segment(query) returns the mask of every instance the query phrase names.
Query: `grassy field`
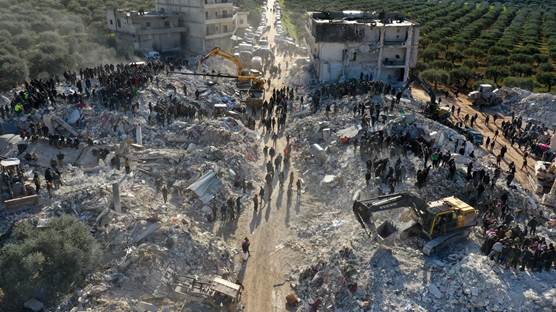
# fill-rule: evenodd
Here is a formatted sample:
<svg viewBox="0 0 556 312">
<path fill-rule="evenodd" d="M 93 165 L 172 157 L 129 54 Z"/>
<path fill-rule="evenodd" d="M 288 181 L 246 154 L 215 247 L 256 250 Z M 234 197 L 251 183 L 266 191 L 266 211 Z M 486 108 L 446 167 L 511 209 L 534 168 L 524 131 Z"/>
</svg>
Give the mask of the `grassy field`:
<svg viewBox="0 0 556 312">
<path fill-rule="evenodd" d="M 303 13 L 309 10 L 330 10 L 357 9 L 390 13 L 399 13 L 421 24 L 421 38 L 418 64 L 416 70 L 427 80 L 466 90 L 473 88 L 479 83 L 486 82 L 502 86 L 516 86 L 540 92 L 554 91 L 553 87 L 556 83 L 556 1 L 526 0 L 503 1 L 411 0 L 280 0 L 286 27 L 289 23 L 297 25 L 297 30 L 291 32 L 294 37 L 302 36 L 300 29 Z"/>
</svg>

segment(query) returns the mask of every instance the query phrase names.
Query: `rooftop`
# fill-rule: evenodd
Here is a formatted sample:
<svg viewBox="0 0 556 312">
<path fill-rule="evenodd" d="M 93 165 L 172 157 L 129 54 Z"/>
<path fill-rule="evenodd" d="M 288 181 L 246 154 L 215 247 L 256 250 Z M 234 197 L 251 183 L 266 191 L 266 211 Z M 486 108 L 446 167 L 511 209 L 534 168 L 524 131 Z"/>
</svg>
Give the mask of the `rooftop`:
<svg viewBox="0 0 556 312">
<path fill-rule="evenodd" d="M 398 15 L 387 15 L 381 18 L 380 14 L 376 11 L 370 12 L 366 11 L 346 10 L 347 11 L 333 12 L 308 12 L 314 22 L 320 24 L 355 24 L 379 26 L 405 26 L 418 25 L 416 23 Z"/>
<path fill-rule="evenodd" d="M 121 10 L 117 10 L 117 13 L 120 14 L 124 15 L 128 17 L 136 16 L 149 17 L 157 17 L 172 16 L 176 16 L 179 14 L 177 13 L 171 12 L 151 11 L 135 11 Z"/>
</svg>

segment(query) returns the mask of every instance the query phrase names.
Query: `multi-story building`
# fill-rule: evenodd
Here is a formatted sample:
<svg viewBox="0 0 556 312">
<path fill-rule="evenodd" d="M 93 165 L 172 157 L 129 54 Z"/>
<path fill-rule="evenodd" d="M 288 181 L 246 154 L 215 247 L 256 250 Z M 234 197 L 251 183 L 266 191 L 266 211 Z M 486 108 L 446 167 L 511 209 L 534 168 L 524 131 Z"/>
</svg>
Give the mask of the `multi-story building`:
<svg viewBox="0 0 556 312">
<path fill-rule="evenodd" d="M 201 53 L 211 49 L 217 46 L 227 49 L 231 48 L 231 37 L 238 28 L 247 28 L 247 12 L 240 12 L 233 4 L 233 0 L 156 0 L 156 10 L 162 12 L 171 12 L 183 15 L 183 20 L 189 31 L 186 40 L 186 44 L 189 50 L 195 53 Z"/>
<path fill-rule="evenodd" d="M 232 0 L 155 0 L 155 12 L 127 12 L 119 10 L 109 10 L 107 14 L 108 28 L 116 33 L 117 40 L 119 47 L 130 47 L 137 51 L 151 51 L 166 52 L 175 51 L 197 53 L 203 53 L 217 46 L 226 49 L 231 49 L 232 42 L 231 37 L 239 29 L 248 27 L 247 16 L 249 12 L 241 12 L 233 4 Z"/>
<path fill-rule="evenodd" d="M 187 29 L 179 15 L 174 13 L 148 12 L 111 10 L 107 11 L 108 28 L 115 32 L 118 46 L 122 49 L 127 49 L 131 52 L 136 51 L 146 52 L 150 51 L 167 52 L 179 52 L 184 48 L 187 35 Z"/>
<path fill-rule="evenodd" d="M 307 40 L 310 47 L 313 62 L 315 66 L 318 79 L 323 82 L 332 82 L 370 75 L 372 79 L 385 81 L 394 84 L 401 84 L 408 80 L 410 69 L 416 66 L 419 35 L 419 25 L 407 20 L 380 18 L 374 13 L 357 11 L 344 11 L 342 12 L 308 12 L 306 27 L 308 33 Z"/>
</svg>

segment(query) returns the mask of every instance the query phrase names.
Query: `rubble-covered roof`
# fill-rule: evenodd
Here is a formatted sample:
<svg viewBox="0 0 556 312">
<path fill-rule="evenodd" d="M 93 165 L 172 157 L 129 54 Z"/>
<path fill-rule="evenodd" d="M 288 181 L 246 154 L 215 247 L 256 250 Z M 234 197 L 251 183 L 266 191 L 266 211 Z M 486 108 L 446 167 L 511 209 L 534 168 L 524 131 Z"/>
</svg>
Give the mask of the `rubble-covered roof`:
<svg viewBox="0 0 556 312">
<path fill-rule="evenodd" d="M 417 24 L 398 15 L 394 18 L 389 17 L 380 19 L 377 12 L 371 12 L 351 10 L 345 10 L 347 11 L 335 12 L 308 12 L 308 14 L 312 19 L 314 23 L 322 24 L 326 23 L 331 24 L 364 24 L 368 25 L 371 24 L 375 26 L 408 26 L 417 25 Z"/>
</svg>

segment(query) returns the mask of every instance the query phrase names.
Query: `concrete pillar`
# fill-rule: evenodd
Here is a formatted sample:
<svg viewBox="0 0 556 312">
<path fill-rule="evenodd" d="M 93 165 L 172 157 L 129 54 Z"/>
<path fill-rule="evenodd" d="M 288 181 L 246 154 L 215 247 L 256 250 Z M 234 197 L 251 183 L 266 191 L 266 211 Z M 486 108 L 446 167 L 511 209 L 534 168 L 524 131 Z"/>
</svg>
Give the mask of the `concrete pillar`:
<svg viewBox="0 0 556 312">
<path fill-rule="evenodd" d="M 409 78 L 410 63 L 411 63 L 413 44 L 412 46 L 413 36 L 413 26 L 407 28 L 407 37 L 405 45 L 406 52 L 405 57 L 404 72 L 403 83 L 405 83 Z"/>
<path fill-rule="evenodd" d="M 381 80 L 382 70 L 383 55 L 384 43 L 385 31 L 385 27 L 381 27 L 380 30 L 380 40 L 379 47 L 378 64 L 377 77 L 374 77 L 374 80 Z"/>
<path fill-rule="evenodd" d="M 141 125 L 136 125 L 136 143 L 139 145 L 143 145 L 142 140 L 142 130 Z"/>
<path fill-rule="evenodd" d="M 119 186 L 121 184 L 117 183 L 113 183 L 112 187 L 113 197 L 113 206 L 115 211 L 117 212 L 121 212 L 121 202 Z"/>
</svg>

